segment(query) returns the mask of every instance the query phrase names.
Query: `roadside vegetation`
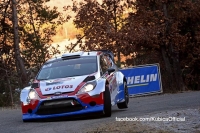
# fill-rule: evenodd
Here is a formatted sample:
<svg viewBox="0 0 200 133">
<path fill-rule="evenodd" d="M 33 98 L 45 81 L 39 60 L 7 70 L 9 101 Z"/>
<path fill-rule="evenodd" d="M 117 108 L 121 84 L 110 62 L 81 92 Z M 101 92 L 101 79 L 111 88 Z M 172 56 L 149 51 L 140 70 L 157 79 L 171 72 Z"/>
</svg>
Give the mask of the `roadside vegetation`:
<svg viewBox="0 0 200 133">
<path fill-rule="evenodd" d="M 100 1 L 92 0 L 86 0 L 80 1 L 73 0 L 73 5 L 63 5 L 63 11 L 52 6 L 46 6 L 49 0 L 2 0 L 0 3 L 0 74 L 0 106 L 6 106 L 15 103 L 19 98 L 19 91 L 28 84 L 29 80 L 33 78 L 43 63 L 54 54 L 60 54 L 56 47 L 50 49 L 52 41 L 58 41 L 64 39 L 72 39 L 76 38 L 77 42 L 66 47 L 67 52 L 73 52 L 77 46 L 82 50 L 87 50 L 108 49 L 114 52 L 118 67 L 127 67 L 136 65 L 158 63 L 160 64 L 162 80 L 164 92 L 173 92 L 191 90 L 200 90 L 200 0 L 175 0 L 177 1 L 165 0 L 161 1 L 155 0 L 104 0 Z M 73 21 L 73 26 L 68 23 Z"/>
</svg>

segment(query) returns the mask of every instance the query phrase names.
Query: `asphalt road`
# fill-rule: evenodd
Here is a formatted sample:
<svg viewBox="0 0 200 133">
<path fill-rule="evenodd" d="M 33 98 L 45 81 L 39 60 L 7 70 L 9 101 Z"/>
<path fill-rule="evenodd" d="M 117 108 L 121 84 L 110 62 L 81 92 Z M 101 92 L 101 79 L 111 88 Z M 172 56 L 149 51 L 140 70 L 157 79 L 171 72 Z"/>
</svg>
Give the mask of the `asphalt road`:
<svg viewBox="0 0 200 133">
<path fill-rule="evenodd" d="M 116 121 L 115 120 L 116 117 L 137 117 L 149 114 L 159 113 L 160 112 L 172 110 L 178 110 L 183 109 L 200 107 L 200 91 L 197 91 L 193 92 L 187 92 L 175 94 L 166 94 L 156 95 L 141 97 L 132 98 L 130 99 L 129 108 L 125 110 L 120 110 L 115 106 L 112 110 L 112 117 L 107 118 L 101 117 L 90 117 L 78 119 L 74 119 L 58 121 L 37 122 L 33 122 L 23 123 L 21 119 L 21 110 L 19 109 L 6 109 L 0 110 L 0 133 L 56 133 L 63 133 L 80 132 L 84 132 L 86 129 L 98 126 L 100 123 Z"/>
</svg>

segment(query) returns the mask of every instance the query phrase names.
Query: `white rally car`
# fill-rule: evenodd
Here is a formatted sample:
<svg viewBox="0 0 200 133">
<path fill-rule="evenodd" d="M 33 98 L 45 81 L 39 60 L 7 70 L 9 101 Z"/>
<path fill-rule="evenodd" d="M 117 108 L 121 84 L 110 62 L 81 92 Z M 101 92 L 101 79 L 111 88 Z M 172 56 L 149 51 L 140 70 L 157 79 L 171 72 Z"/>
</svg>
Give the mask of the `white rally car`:
<svg viewBox="0 0 200 133">
<path fill-rule="evenodd" d="M 53 58 L 44 63 L 44 64 L 34 80 L 31 86 L 27 87 L 22 90 L 20 95 L 22 111 L 22 117 L 23 121 L 27 121 L 37 119 L 60 117 L 67 116 L 71 116 L 90 113 L 98 112 L 102 112 L 106 116 L 111 116 L 111 106 L 117 105 L 119 109 L 128 108 L 129 97 L 126 79 L 124 75 L 120 72 L 114 62 L 114 57 L 111 51 L 103 50 L 101 51 L 81 52 L 70 53 L 66 53 L 61 56 Z"/>
</svg>

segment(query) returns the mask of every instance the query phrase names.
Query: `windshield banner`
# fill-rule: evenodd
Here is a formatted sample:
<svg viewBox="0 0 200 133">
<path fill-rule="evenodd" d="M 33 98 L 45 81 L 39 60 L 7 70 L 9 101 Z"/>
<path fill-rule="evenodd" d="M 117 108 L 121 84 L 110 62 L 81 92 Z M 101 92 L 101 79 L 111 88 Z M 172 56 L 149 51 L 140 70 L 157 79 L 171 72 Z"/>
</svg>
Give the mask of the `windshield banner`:
<svg viewBox="0 0 200 133">
<path fill-rule="evenodd" d="M 155 93 L 162 93 L 162 89 L 161 76 L 160 71 L 159 64 L 150 64 L 148 65 L 141 65 L 130 68 L 124 69 L 119 70 L 125 75 L 125 76 L 127 80 L 128 91 L 129 91 L 130 96 L 143 95 L 145 95 Z"/>
</svg>

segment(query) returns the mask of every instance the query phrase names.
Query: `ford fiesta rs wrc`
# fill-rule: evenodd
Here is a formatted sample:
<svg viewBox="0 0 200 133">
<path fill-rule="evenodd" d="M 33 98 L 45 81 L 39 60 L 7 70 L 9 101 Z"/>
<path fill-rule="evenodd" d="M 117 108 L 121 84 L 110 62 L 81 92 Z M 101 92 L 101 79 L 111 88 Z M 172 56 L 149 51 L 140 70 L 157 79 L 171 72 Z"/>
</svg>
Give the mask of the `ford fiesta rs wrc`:
<svg viewBox="0 0 200 133">
<path fill-rule="evenodd" d="M 44 63 L 42 67 L 31 85 L 31 86 L 24 88 L 21 92 L 20 96 L 22 111 L 22 117 L 23 121 L 28 121 L 38 119 L 59 117 L 70 116 L 82 115 L 90 113 L 100 112 L 108 117 L 111 116 L 111 106 L 117 105 L 119 109 L 128 108 L 129 96 L 128 92 L 126 79 L 124 75 L 120 72 L 114 62 L 114 57 L 112 52 L 105 50 L 98 51 L 84 52 L 83 51 L 71 53 L 66 53 L 58 57 L 53 58 Z"/>
</svg>

